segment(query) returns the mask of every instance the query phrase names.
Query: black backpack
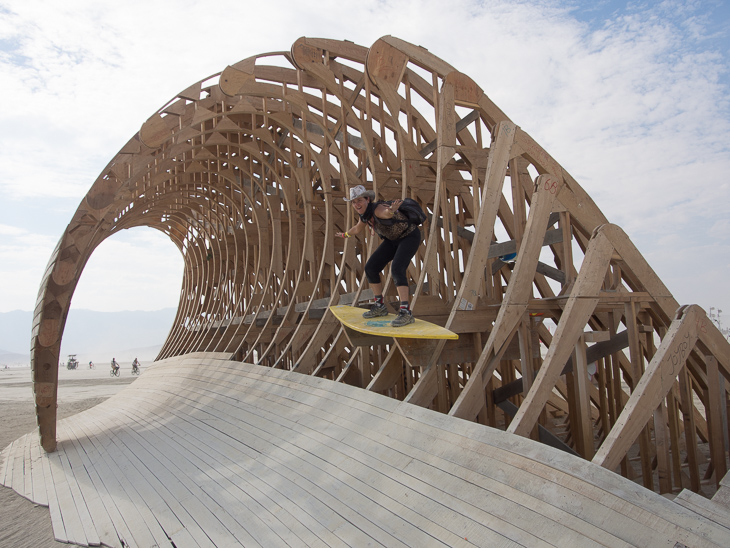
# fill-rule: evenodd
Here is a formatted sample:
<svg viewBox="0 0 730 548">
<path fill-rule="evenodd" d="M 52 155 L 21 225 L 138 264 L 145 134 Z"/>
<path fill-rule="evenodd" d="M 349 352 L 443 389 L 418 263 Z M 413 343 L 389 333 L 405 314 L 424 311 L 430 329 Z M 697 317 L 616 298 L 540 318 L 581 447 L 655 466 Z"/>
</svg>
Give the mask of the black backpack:
<svg viewBox="0 0 730 548">
<path fill-rule="evenodd" d="M 427 216 L 417 201 L 410 198 L 404 198 L 398 210 L 405 214 L 410 224 L 421 225 L 427 220 Z M 385 203 L 392 203 L 390 202 L 382 202 Z"/>
</svg>

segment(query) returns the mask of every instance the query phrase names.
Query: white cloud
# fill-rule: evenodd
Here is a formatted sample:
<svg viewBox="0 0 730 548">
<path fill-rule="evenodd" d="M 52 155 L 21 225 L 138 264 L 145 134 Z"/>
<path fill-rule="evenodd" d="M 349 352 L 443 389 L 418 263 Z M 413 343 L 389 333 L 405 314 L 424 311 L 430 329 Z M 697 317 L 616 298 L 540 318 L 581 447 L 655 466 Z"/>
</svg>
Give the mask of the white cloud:
<svg viewBox="0 0 730 548">
<path fill-rule="evenodd" d="M 27 233 L 23 228 L 8 225 L 0 224 L 0 236 L 6 237 L 9 236 L 17 236 Z"/>
</svg>

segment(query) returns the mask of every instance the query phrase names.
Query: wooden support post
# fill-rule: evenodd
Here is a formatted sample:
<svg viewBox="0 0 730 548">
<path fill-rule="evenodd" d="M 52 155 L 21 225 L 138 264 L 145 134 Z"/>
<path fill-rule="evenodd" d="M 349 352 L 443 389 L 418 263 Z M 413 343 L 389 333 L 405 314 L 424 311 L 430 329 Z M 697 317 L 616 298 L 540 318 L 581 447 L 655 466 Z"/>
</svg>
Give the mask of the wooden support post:
<svg viewBox="0 0 730 548">
<path fill-rule="evenodd" d="M 680 401 L 683 416 L 685 440 L 690 479 L 690 489 L 695 492 L 699 493 L 701 489 L 701 483 L 699 475 L 699 464 L 696 431 L 694 417 L 694 411 L 692 379 L 685 365 L 680 371 L 679 378 Z"/>
<path fill-rule="evenodd" d="M 362 347 L 358 347 L 352 355 L 336 379 L 337 382 L 342 382 L 354 386 L 358 386 L 358 383 L 362 381 L 358 364 L 360 363 L 360 354 Z"/>
<path fill-rule="evenodd" d="M 460 385 L 461 382 L 459 373 L 460 367 L 458 364 L 453 363 L 447 365 L 448 377 L 448 391 L 449 405 L 453 404 L 461 390 Z"/>
<path fill-rule="evenodd" d="M 576 449 L 585 458 L 590 460 L 594 454 L 593 425 L 592 421 L 590 403 L 589 381 L 587 367 L 585 337 L 581 335 L 575 345 L 574 362 L 575 366 L 572 373 L 573 385 L 572 397 L 575 402 L 574 407 L 575 417 L 571 417 L 571 424 L 575 424 L 574 433 L 576 437 Z"/>
<path fill-rule="evenodd" d="M 360 346 L 360 357 L 358 365 L 359 375 L 358 386 L 364 388 L 371 382 L 371 346 Z"/>
<path fill-rule="evenodd" d="M 424 368 L 430 361 L 438 345 L 444 342 L 439 340 L 423 339 L 395 338 L 395 342 L 400 349 L 409 365 L 413 368 L 418 368 L 422 376 L 424 373 Z M 433 398 L 445 398 L 445 388 L 440 375 L 434 375 L 432 379 L 437 382 L 437 388 L 433 393 Z M 437 366 L 433 366 L 436 373 L 442 373 Z M 426 401 L 421 405 L 429 406 Z"/>
<path fill-rule="evenodd" d="M 518 329 L 518 337 L 520 353 L 521 369 L 523 388 L 522 395 L 526 395 L 532 385 L 534 377 L 533 364 L 532 334 L 531 323 L 531 317 L 526 313 Z"/>
<path fill-rule="evenodd" d="M 676 384 L 667 396 L 667 405 L 669 425 L 669 429 L 671 452 L 672 476 L 673 482 L 676 487 L 682 487 L 681 463 L 680 450 L 680 428 L 679 415 L 677 405 L 678 405 L 675 393 L 676 389 Z"/>
<path fill-rule="evenodd" d="M 667 411 L 664 400 L 662 400 L 654 413 L 654 427 L 657 457 L 657 461 L 659 488 L 659 493 L 672 493 L 672 486 L 670 469 L 669 448 L 667 425 Z"/>
<path fill-rule="evenodd" d="M 569 288 L 575 280 L 572 252 L 572 238 L 570 216 L 569 211 L 560 211 L 559 226 L 563 234 L 561 248 L 561 258 L 562 260 L 561 269 L 565 275 L 565 281 L 561 292 L 565 292 Z"/>
<path fill-rule="evenodd" d="M 609 358 L 607 357 L 596 361 L 597 380 L 599 393 L 599 411 L 602 433 L 602 437 L 605 438 L 611 427 L 608 414 L 608 397 L 607 388 L 610 375 L 607 375 Z"/>
<path fill-rule="evenodd" d="M 478 418 L 479 422 L 496 428 L 497 424 L 496 404 L 495 404 L 493 396 L 494 382 L 494 378 L 492 377 L 487 384 L 486 391 L 486 406 L 484 410 L 479 413 Z"/>
<path fill-rule="evenodd" d="M 644 370 L 643 358 L 637 325 L 636 310 L 635 302 L 631 301 L 625 305 L 625 318 L 629 340 L 631 371 L 631 378 L 629 384 L 630 389 L 633 394 Z M 653 474 L 651 464 L 652 457 L 650 453 L 650 440 L 649 427 L 646 422 L 644 427 L 638 435 L 639 449 L 639 454 L 642 472 L 643 483 L 646 488 L 653 490 Z"/>
<path fill-rule="evenodd" d="M 435 399 L 436 403 L 435 409 L 442 413 L 446 413 L 449 408 L 448 401 L 446 371 L 444 364 L 437 364 L 438 370 L 438 391 Z M 427 365 L 428 361 L 425 362 Z"/>
<path fill-rule="evenodd" d="M 398 351 L 391 349 L 380 367 L 367 387 L 368 391 L 381 392 L 391 388 L 402 377 L 403 369 L 403 361 L 402 354 Z"/>
<path fill-rule="evenodd" d="M 508 384 L 515 380 L 514 369 L 512 362 L 512 360 L 500 360 L 499 370 L 502 384 Z M 505 428 L 509 428 L 512 419 L 512 415 L 506 414 L 504 415 L 505 421 Z M 515 397 L 516 400 L 516 394 Z"/>
<path fill-rule="evenodd" d="M 708 386 L 706 399 L 707 403 L 706 416 L 708 422 L 710 453 L 715 476 L 715 482 L 717 487 L 727 472 L 725 433 L 727 429 L 723 421 L 723 409 L 726 409 L 726 397 L 724 377 L 720 374 L 717 359 L 713 356 L 705 356 L 707 372 Z"/>
</svg>

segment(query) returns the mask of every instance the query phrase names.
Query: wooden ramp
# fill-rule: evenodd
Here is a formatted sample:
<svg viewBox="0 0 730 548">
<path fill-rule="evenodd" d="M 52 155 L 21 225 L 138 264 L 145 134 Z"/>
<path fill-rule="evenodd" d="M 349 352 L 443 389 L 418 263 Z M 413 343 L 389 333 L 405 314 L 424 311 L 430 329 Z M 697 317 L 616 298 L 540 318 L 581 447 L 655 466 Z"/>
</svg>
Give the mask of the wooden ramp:
<svg viewBox="0 0 730 548">
<path fill-rule="evenodd" d="M 195 547 L 248 546 L 366 546 L 411 547 L 605 546 L 680 547 L 729 546 L 728 509 L 688 500 L 679 505 L 599 466 L 527 439 L 332 381 L 280 370 L 230 361 L 225 354 L 198 353 L 157 362 L 128 388 L 96 407 L 59 423 L 57 452 L 48 454 L 40 449 L 37 432 L 19 439 L 3 451 L 0 481 L 32 501 L 49 506 L 57 539 L 81 545 Z"/>
</svg>

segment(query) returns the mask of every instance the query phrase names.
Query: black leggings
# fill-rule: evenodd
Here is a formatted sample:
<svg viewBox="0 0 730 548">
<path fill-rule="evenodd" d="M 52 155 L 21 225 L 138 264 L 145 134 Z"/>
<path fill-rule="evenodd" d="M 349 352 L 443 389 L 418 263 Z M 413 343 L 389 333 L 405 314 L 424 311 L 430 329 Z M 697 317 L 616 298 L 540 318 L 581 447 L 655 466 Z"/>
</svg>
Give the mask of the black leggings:
<svg viewBox="0 0 730 548">
<path fill-rule="evenodd" d="M 408 265 L 416 253 L 421 244 L 421 235 L 420 231 L 417 227 L 411 233 L 400 239 L 396 240 L 383 239 L 383 241 L 370 257 L 365 266 L 366 279 L 371 283 L 381 283 L 380 273 L 389 262 L 392 261 L 391 270 L 391 274 L 395 282 L 396 287 L 408 285 L 408 279 L 406 274 Z"/>
</svg>

